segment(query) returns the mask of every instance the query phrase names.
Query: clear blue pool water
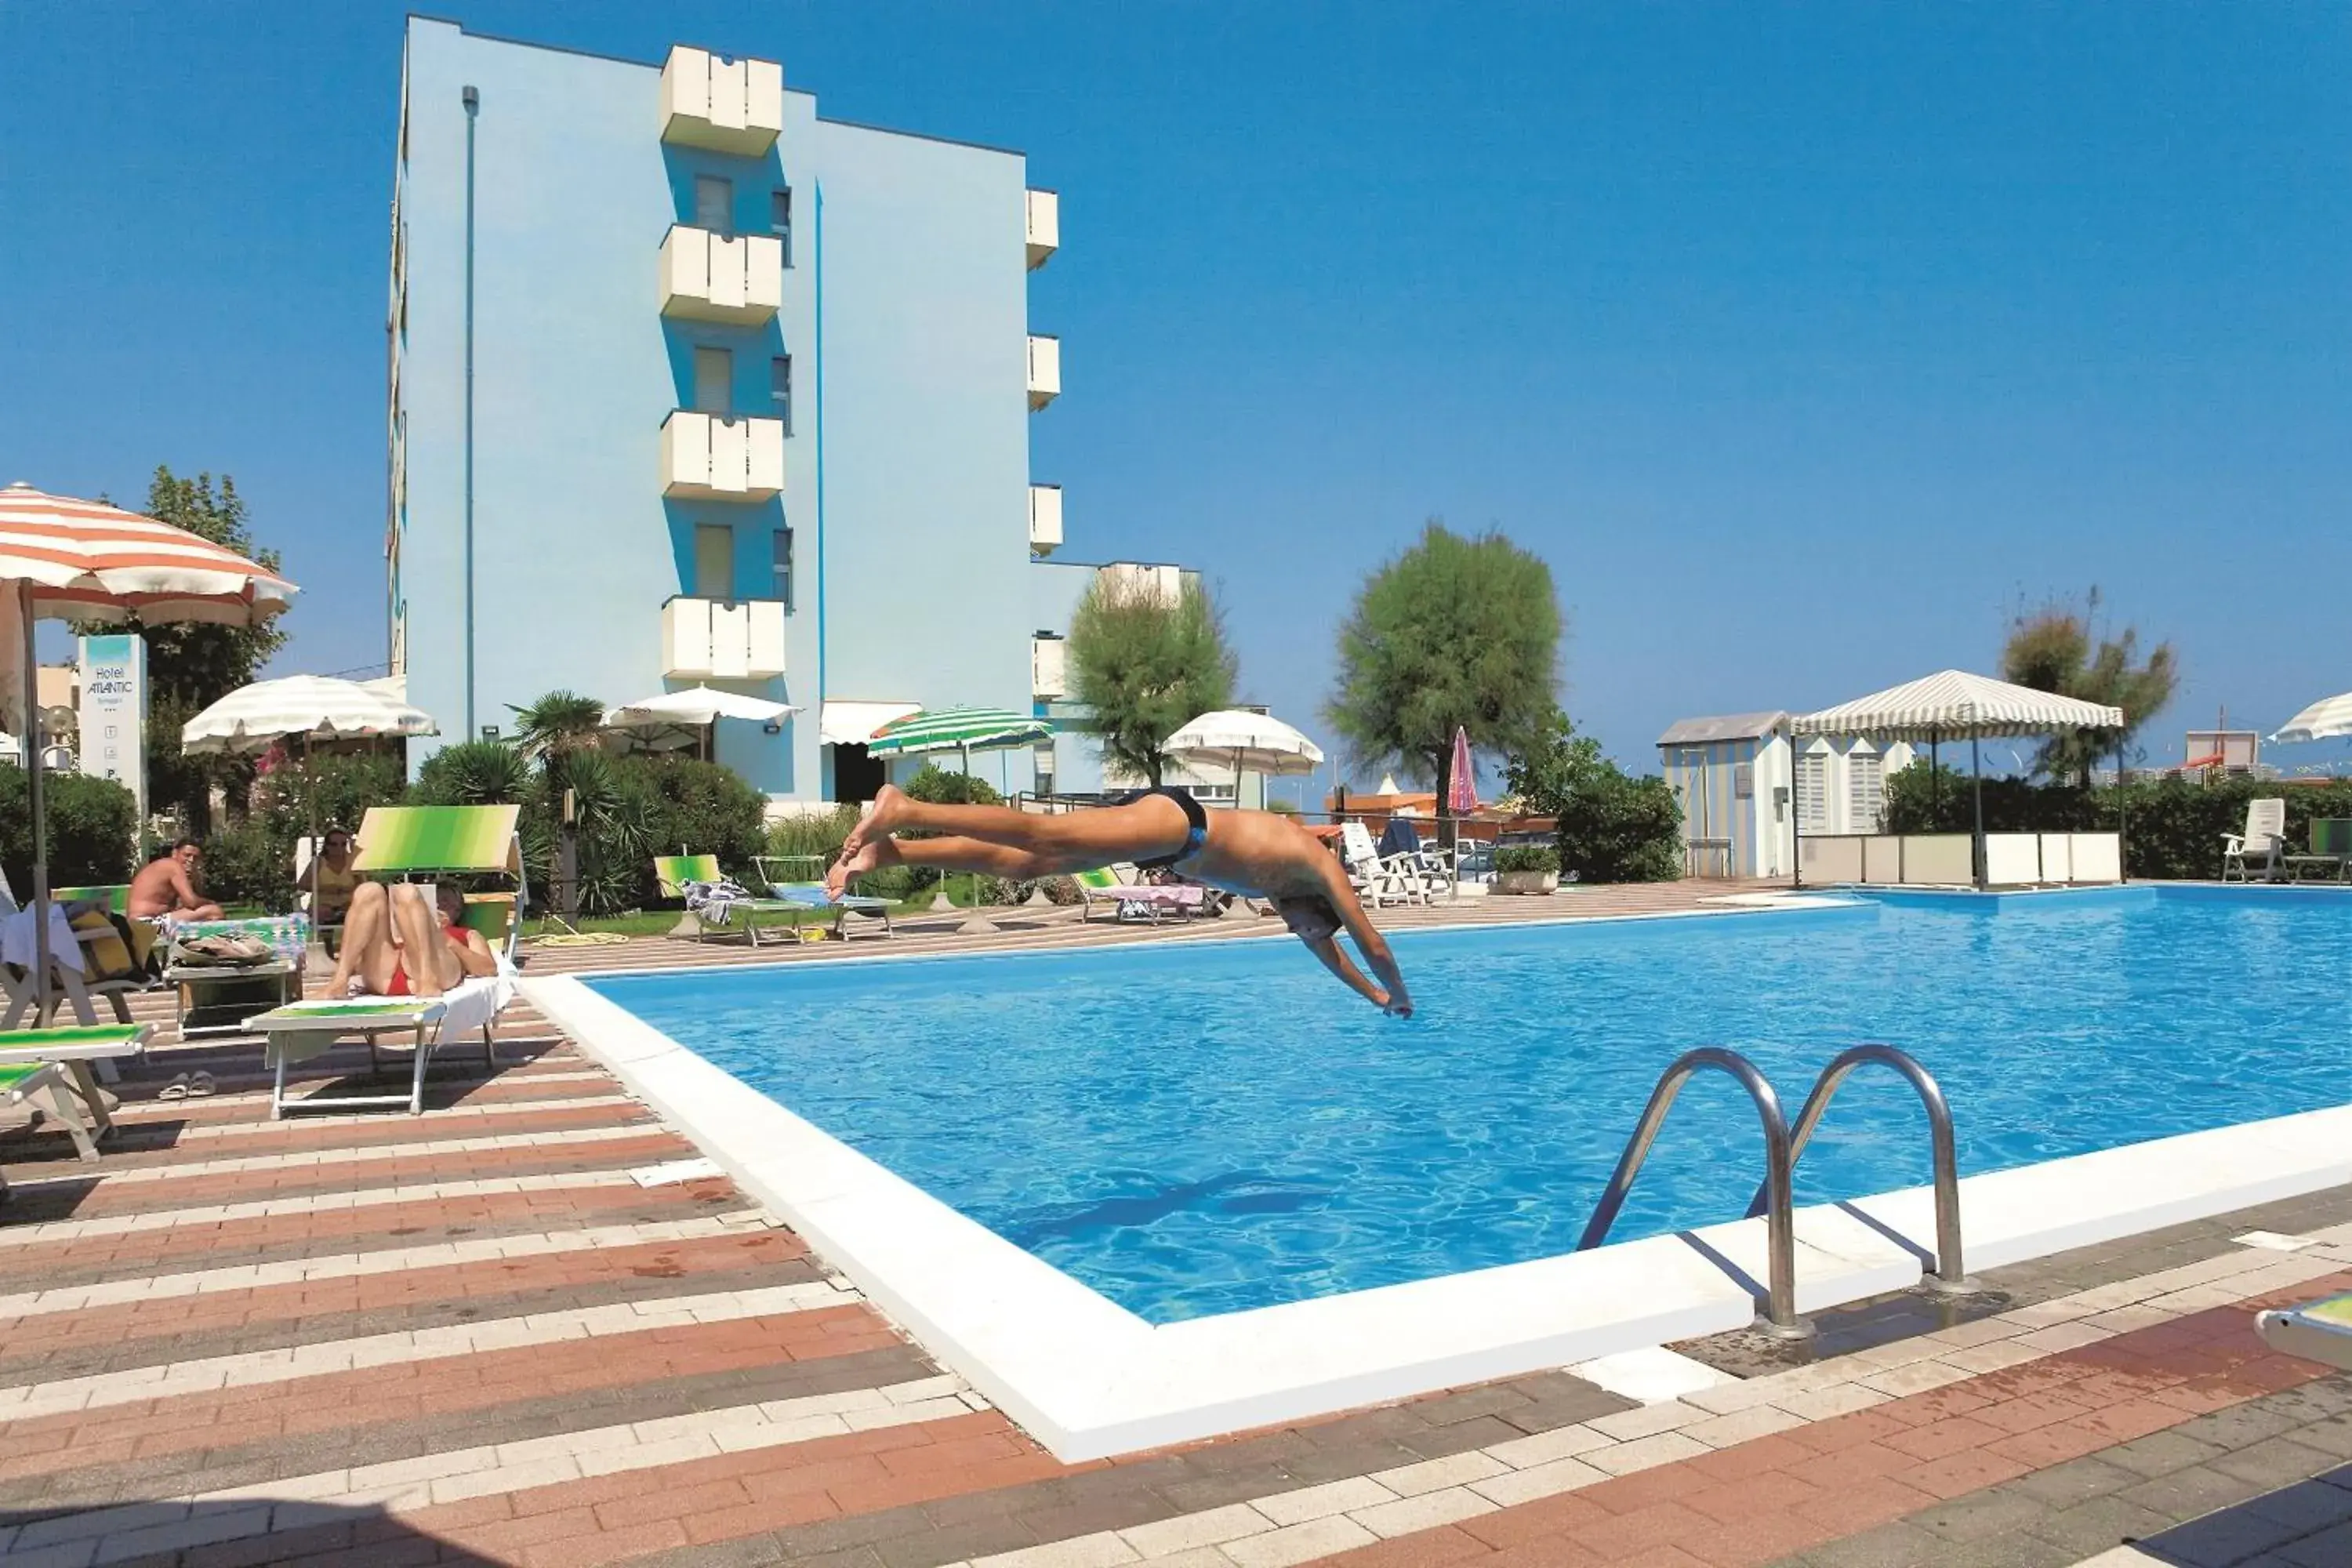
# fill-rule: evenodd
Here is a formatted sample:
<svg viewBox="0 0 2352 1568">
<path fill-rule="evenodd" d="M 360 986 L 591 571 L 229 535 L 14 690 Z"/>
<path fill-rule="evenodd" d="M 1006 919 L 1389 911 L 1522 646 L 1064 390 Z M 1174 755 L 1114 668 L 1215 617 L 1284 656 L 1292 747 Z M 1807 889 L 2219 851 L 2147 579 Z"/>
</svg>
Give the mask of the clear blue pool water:
<svg viewBox="0 0 2352 1568">
<path fill-rule="evenodd" d="M 1421 1010 L 1410 1022 L 1385 1017 L 1335 984 L 1295 942 L 1267 942 L 609 978 L 591 983 L 614 1001 L 909 1181 L 1152 1321 L 1176 1321 L 1556 1254 L 1572 1248 L 1658 1073 L 1682 1049 L 1719 1043 L 1750 1053 L 1778 1084 L 1791 1116 L 1819 1067 L 1849 1043 L 1881 1038 L 1915 1052 L 1945 1085 L 1969 1173 L 2352 1100 L 2352 900 L 2317 892 L 2132 889 L 1979 905 L 1892 902 L 1825 912 L 1403 934 L 1394 942 Z M 1752 1109 L 1730 1080 L 1708 1074 L 1688 1086 L 1613 1234 L 1618 1239 L 1738 1216 L 1759 1177 L 1761 1142 Z M 1798 1172 L 1801 1201 L 1859 1195 L 1927 1179 L 1925 1126 L 1916 1100 L 1894 1076 L 1871 1070 L 1850 1080 Z"/>
</svg>

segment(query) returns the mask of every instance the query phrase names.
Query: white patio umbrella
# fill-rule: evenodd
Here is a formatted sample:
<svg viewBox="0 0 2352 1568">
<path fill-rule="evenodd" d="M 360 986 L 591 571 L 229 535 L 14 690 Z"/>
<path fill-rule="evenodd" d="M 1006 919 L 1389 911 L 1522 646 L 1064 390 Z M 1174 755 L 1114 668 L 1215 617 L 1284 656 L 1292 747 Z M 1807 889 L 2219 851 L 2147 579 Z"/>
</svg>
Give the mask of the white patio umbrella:
<svg viewBox="0 0 2352 1568">
<path fill-rule="evenodd" d="M 1189 766 L 1232 766 L 1235 773 L 1235 801 L 1239 804 L 1240 775 L 1245 768 L 1270 776 L 1299 776 L 1311 773 L 1323 763 L 1325 753 L 1301 732 L 1272 716 L 1237 710 L 1210 711 L 1193 719 L 1165 739 L 1162 749 L 1170 758 Z"/>
<path fill-rule="evenodd" d="M 801 710 L 791 705 L 701 686 L 698 686 L 606 709 L 602 721 L 606 729 L 655 731 L 685 729 L 696 731 L 702 736 L 704 754 L 708 754 L 708 732 L 722 718 L 761 723 L 775 723 Z"/>
<path fill-rule="evenodd" d="M 2296 743 L 2352 735 L 2352 691 L 2315 702 L 2299 712 L 2270 738 L 2274 743 Z"/>
<path fill-rule="evenodd" d="M 183 751 L 193 753 L 264 752 L 282 739 L 302 738 L 306 772 L 314 742 L 438 735 L 437 727 L 430 716 L 366 684 L 331 677 L 292 676 L 255 682 L 236 689 L 197 714 L 183 726 Z M 319 832 L 316 790 L 310 790 L 310 828 L 313 841 Z"/>
<path fill-rule="evenodd" d="M 436 735 L 438 729 L 430 716 L 363 683 L 326 677 L 292 676 L 253 683 L 233 691 L 197 714 L 183 727 L 183 749 L 192 753 L 262 752 L 281 738 L 299 736 L 308 741 Z"/>
<path fill-rule="evenodd" d="M 21 658 L 22 705 L 13 718 L 23 726 L 28 755 L 42 750 L 34 629 L 39 617 L 111 621 L 135 615 L 143 625 L 196 622 L 243 626 L 257 624 L 283 610 L 298 590 L 270 570 L 183 529 L 95 502 L 48 494 L 18 482 L 0 489 L 0 595 L 13 598 Z M 27 774 L 34 850 L 30 907 L 36 928 L 36 1019 L 46 1017 L 50 980 L 44 770 L 35 766 Z"/>
<path fill-rule="evenodd" d="M 1974 862 L 1979 886 L 1984 877 L 1980 742 L 1988 738 L 2048 735 L 2079 730 L 2121 730 L 2126 721 L 2122 709 L 2046 692 L 1958 670 L 1946 670 L 1792 720 L 1791 735 L 1859 735 L 1937 744 L 1945 738 L 1970 740 L 1975 794 Z M 1802 820 L 1792 794 L 1791 826 Z"/>
</svg>

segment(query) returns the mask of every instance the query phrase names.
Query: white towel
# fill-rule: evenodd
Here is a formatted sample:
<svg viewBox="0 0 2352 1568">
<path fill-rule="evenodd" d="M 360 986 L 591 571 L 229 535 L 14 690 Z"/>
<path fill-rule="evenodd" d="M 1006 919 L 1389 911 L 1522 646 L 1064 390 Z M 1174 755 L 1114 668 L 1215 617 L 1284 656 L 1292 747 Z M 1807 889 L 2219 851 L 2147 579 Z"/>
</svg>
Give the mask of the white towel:
<svg viewBox="0 0 2352 1568">
<path fill-rule="evenodd" d="M 0 918 L 0 961 L 28 971 L 37 961 L 37 929 L 31 910 L 24 908 Z M 50 950 L 54 961 L 77 973 L 87 973 L 82 947 L 68 921 L 63 907 L 53 902 L 48 905 Z"/>
</svg>

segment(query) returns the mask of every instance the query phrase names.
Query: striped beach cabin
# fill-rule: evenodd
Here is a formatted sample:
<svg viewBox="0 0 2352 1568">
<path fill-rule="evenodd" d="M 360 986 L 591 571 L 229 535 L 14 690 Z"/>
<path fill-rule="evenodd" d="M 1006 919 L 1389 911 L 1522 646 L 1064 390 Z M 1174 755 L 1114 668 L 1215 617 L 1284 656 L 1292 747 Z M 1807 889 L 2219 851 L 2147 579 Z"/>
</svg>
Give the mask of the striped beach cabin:
<svg viewBox="0 0 2352 1568">
<path fill-rule="evenodd" d="M 1912 761 L 1913 748 L 1906 742 L 1874 742 L 1863 737 L 1806 737 L 1791 744 L 1791 713 L 1775 710 L 1685 719 L 1671 726 L 1658 740 L 1664 773 L 1682 809 L 1687 876 L 1720 878 L 1775 878 L 1793 873 L 1793 823 L 1808 837 L 1874 833 L 1883 823 L 1885 778 Z"/>
</svg>

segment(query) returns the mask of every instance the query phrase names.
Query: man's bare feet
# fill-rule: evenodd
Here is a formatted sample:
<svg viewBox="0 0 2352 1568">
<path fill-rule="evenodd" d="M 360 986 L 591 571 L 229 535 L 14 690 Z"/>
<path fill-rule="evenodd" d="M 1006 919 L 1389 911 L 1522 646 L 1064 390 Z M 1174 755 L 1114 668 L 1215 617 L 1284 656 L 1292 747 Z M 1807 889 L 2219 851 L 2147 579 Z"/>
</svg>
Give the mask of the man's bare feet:
<svg viewBox="0 0 2352 1568">
<path fill-rule="evenodd" d="M 852 853 L 846 851 L 827 872 L 825 883 L 829 894 L 836 898 L 841 896 L 851 878 L 883 867 L 901 863 L 895 841 L 887 837 L 879 837 L 867 842 Z"/>
<path fill-rule="evenodd" d="M 844 863 L 858 855 L 869 843 L 887 837 L 904 819 L 911 801 L 898 786 L 885 784 L 845 839 L 842 857 Z"/>
</svg>

